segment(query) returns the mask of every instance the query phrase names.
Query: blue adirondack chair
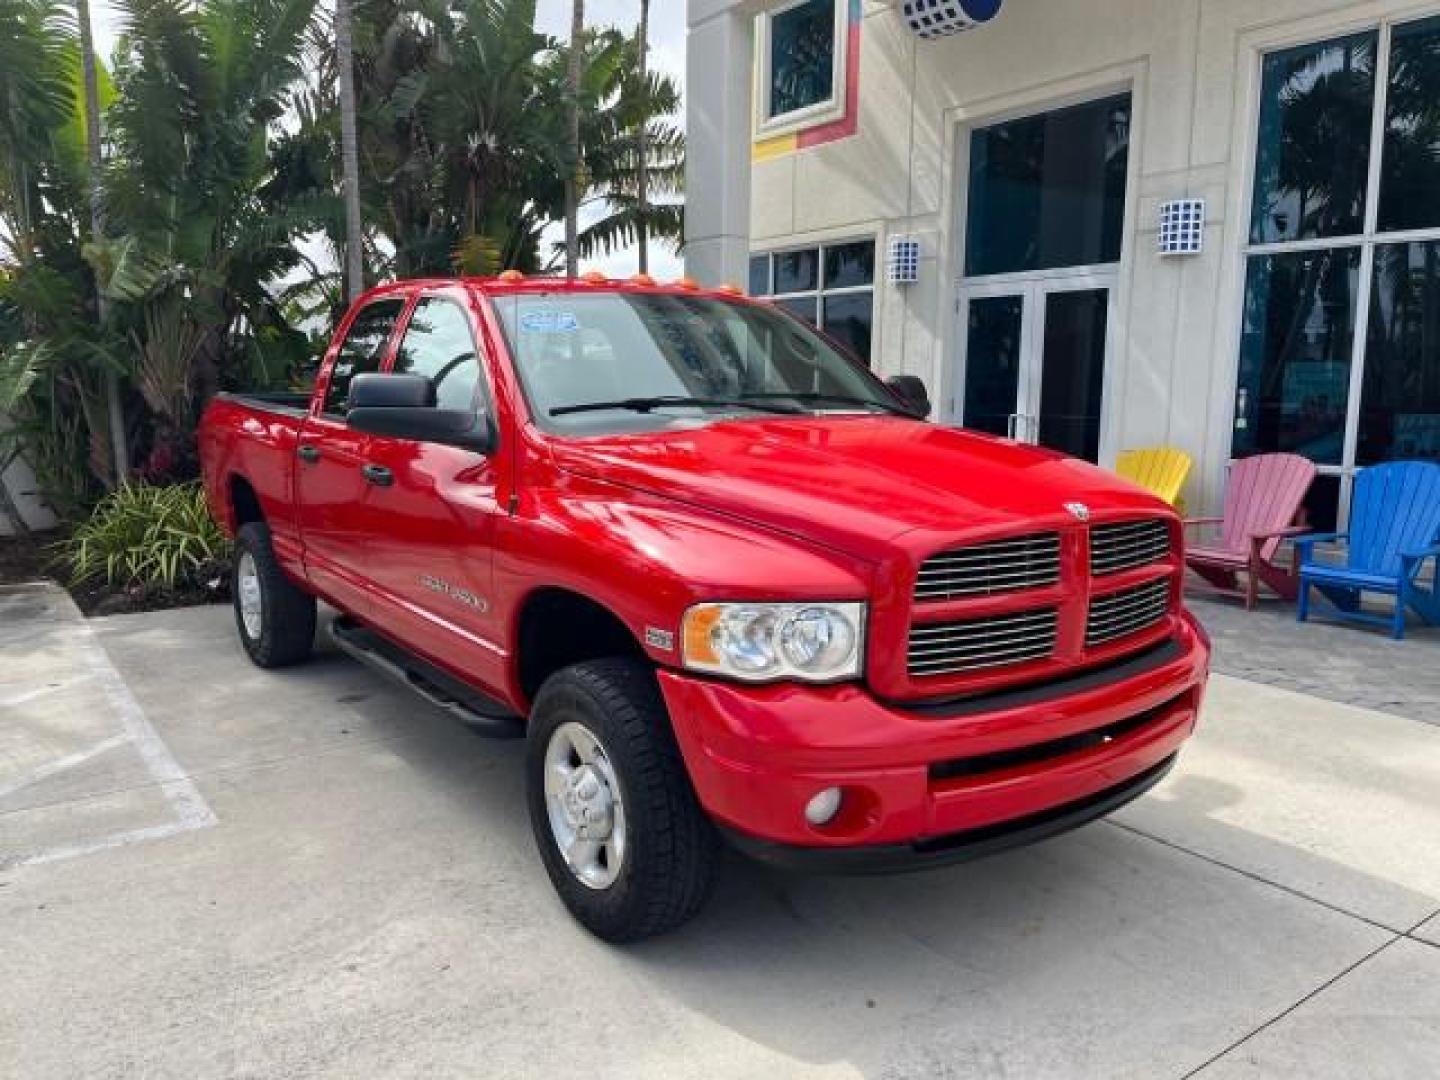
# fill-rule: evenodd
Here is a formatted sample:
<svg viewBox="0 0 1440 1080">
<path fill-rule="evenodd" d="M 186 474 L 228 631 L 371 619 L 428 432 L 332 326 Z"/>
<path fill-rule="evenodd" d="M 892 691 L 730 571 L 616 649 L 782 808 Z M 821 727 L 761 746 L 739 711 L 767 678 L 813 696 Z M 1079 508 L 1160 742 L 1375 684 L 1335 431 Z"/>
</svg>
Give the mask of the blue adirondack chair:
<svg viewBox="0 0 1440 1080">
<path fill-rule="evenodd" d="M 1366 468 L 1356 478 L 1348 534 L 1309 535 L 1296 541 L 1300 580 L 1298 620 L 1307 620 L 1311 587 L 1332 603 L 1339 617 L 1389 627 L 1395 640 L 1404 638 L 1406 609 L 1413 608 L 1428 624 L 1440 623 L 1440 581 L 1433 579 L 1428 589 L 1422 589 L 1417 580 L 1425 561 L 1440 558 L 1440 464 L 1412 461 L 1392 463 Z M 1390 619 L 1360 611 L 1361 594 L 1366 591 L 1395 595 L 1395 609 Z M 1315 544 L 1346 542 L 1346 564 L 1330 565 L 1314 562 Z"/>
</svg>

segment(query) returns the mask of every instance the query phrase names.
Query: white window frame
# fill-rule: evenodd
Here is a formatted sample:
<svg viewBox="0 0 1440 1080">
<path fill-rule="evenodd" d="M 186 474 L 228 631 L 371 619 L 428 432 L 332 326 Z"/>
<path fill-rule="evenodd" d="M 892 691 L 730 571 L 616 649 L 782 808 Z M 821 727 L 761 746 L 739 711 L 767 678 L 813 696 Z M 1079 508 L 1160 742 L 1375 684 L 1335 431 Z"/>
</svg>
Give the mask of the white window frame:
<svg viewBox="0 0 1440 1080">
<path fill-rule="evenodd" d="M 865 243 L 872 244 L 877 261 L 881 253 L 878 238 L 871 236 L 852 236 L 804 244 L 791 244 L 776 248 L 751 251 L 750 258 L 764 257 L 768 260 L 769 290 L 763 295 L 764 299 L 776 301 L 814 300 L 816 318 L 813 325 L 825 333 L 824 302 L 826 298 L 850 295 L 869 294 L 872 300 L 871 323 L 871 356 L 862 358 L 873 371 L 876 367 L 877 328 L 879 319 L 877 280 L 881 267 L 876 262 L 870 284 L 853 286 L 825 287 L 825 256 L 827 249 Z M 782 255 L 813 250 L 817 257 L 817 283 L 815 289 L 782 293 L 774 292 L 775 282 L 774 259 Z"/>
<path fill-rule="evenodd" d="M 1241 239 L 1231 356 L 1233 368 L 1229 397 L 1225 460 L 1233 463 L 1234 427 L 1240 384 L 1239 357 L 1244 335 L 1244 310 L 1250 263 L 1253 257 L 1310 251 L 1358 249 L 1360 253 L 1341 457 L 1339 464 L 1316 463 L 1318 475 L 1339 478 L 1336 524 L 1341 531 L 1347 528 L 1355 475 L 1365 467 L 1356 463 L 1376 247 L 1397 244 L 1440 241 L 1440 227 L 1387 232 L 1378 231 L 1380 185 L 1389 91 L 1390 62 L 1394 27 L 1437 17 L 1439 10 L 1408 10 L 1365 20 L 1345 23 L 1278 40 L 1256 43 L 1253 54 L 1253 90 L 1248 119 L 1248 143 L 1244 181 L 1239 193 L 1238 233 Z M 1376 32 L 1375 86 L 1369 137 L 1369 152 L 1361 233 L 1330 237 L 1255 243 L 1250 238 L 1259 150 L 1260 115 L 1264 105 L 1263 70 L 1267 57 L 1291 48 L 1311 46 L 1366 32 Z"/>
<path fill-rule="evenodd" d="M 846 95 L 849 6 L 847 0 L 830 0 L 833 9 L 832 70 L 831 95 L 827 100 L 799 109 L 776 115 L 770 112 L 772 64 L 772 22 L 774 17 L 801 6 L 809 0 L 789 0 L 756 16 L 755 36 L 756 50 L 753 99 L 756 105 L 756 119 L 753 139 L 757 142 L 796 132 L 843 118 L 847 99 Z"/>
</svg>

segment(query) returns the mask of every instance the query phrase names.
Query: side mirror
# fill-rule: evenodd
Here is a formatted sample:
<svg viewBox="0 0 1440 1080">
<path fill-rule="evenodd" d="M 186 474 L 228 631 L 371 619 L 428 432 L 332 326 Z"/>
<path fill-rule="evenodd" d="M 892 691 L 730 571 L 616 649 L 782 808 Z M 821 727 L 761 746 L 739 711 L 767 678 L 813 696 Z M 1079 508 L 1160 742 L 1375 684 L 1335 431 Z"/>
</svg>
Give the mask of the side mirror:
<svg viewBox="0 0 1440 1080">
<path fill-rule="evenodd" d="M 912 375 L 900 375 L 889 378 L 886 384 L 899 400 L 922 419 L 928 419 L 932 411 L 932 406 L 925 383 L 920 377 Z"/>
<path fill-rule="evenodd" d="M 493 452 L 495 437 L 489 416 L 482 410 L 441 409 L 436 407 L 434 386 L 427 378 L 409 374 L 366 374 L 355 377 L 350 388 L 347 424 L 351 429 L 375 435 L 455 447 L 483 454 Z"/>
<path fill-rule="evenodd" d="M 435 406 L 437 401 L 435 388 L 432 382 L 424 376 L 405 373 L 367 373 L 354 376 L 349 387 L 347 404 L 349 409 L 403 407 L 422 408 Z"/>
</svg>

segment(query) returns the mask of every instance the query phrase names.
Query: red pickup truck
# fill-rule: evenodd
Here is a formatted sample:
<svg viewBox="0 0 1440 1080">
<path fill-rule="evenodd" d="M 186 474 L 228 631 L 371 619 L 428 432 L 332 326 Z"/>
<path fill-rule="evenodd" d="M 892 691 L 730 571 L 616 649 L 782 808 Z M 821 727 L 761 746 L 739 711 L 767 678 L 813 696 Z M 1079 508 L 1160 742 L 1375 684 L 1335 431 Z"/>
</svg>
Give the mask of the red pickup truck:
<svg viewBox="0 0 1440 1080">
<path fill-rule="evenodd" d="M 1100 469 L 1048 451 L 927 423 L 926 391 L 915 379 L 884 381 L 780 307 L 686 282 L 526 279 L 510 273 L 498 279 L 405 281 L 368 292 L 340 324 L 311 396 L 219 396 L 204 415 L 199 441 L 210 507 L 237 540 L 233 590 L 238 632 L 250 657 L 264 668 L 300 662 L 312 651 L 318 597 L 340 611 L 330 630 L 339 646 L 491 733 L 525 736 L 529 816 L 548 874 L 572 914 L 604 939 L 636 939 L 674 927 L 698 911 L 714 885 L 720 837 L 765 860 L 824 869 L 901 869 L 960 860 L 1058 833 L 1109 812 L 1157 783 L 1194 727 L 1208 670 L 1208 639 L 1182 604 L 1180 523 L 1169 507 Z"/>
</svg>

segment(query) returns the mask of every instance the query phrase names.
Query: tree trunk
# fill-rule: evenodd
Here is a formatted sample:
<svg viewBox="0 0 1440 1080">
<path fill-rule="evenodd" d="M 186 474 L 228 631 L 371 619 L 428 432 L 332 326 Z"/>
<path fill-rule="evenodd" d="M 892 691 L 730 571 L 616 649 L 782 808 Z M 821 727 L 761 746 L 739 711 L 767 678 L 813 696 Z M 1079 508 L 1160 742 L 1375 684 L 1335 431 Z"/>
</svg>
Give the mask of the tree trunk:
<svg viewBox="0 0 1440 1080">
<path fill-rule="evenodd" d="M 90 219 L 92 239 L 98 245 L 104 238 L 104 210 L 101 189 L 102 156 L 97 68 L 88 0 L 77 0 L 76 5 L 79 28 L 84 91 Z M 117 487 L 128 475 L 130 466 L 123 405 L 120 394 L 119 378 L 115 370 L 107 368 L 105 375 L 105 393 L 112 460 L 111 481 Z M 108 302 L 97 282 L 97 313 L 100 323 L 104 323 L 108 314 Z"/>
<path fill-rule="evenodd" d="M 363 272 L 363 246 L 358 165 L 358 144 L 353 52 L 353 15 L 351 0 L 336 0 L 334 23 L 338 67 L 342 162 L 342 193 L 345 215 L 344 283 L 346 299 L 352 303 L 364 289 Z"/>
<path fill-rule="evenodd" d="M 569 87 L 568 120 L 569 145 L 572 167 L 566 182 L 565 199 L 565 240 L 567 277 L 577 277 L 579 264 L 578 211 L 583 165 L 581 153 L 580 122 L 580 102 L 583 71 L 583 54 L 584 0 L 573 0 L 568 76 Z"/>
<path fill-rule="evenodd" d="M 638 268 L 641 273 L 648 273 L 649 267 L 648 250 L 648 110 L 643 110 L 636 136 L 637 171 L 636 178 L 636 237 L 638 249 Z M 640 0 L 640 17 L 638 33 L 638 71 L 644 100 L 648 100 L 648 29 L 650 0 Z"/>
</svg>

